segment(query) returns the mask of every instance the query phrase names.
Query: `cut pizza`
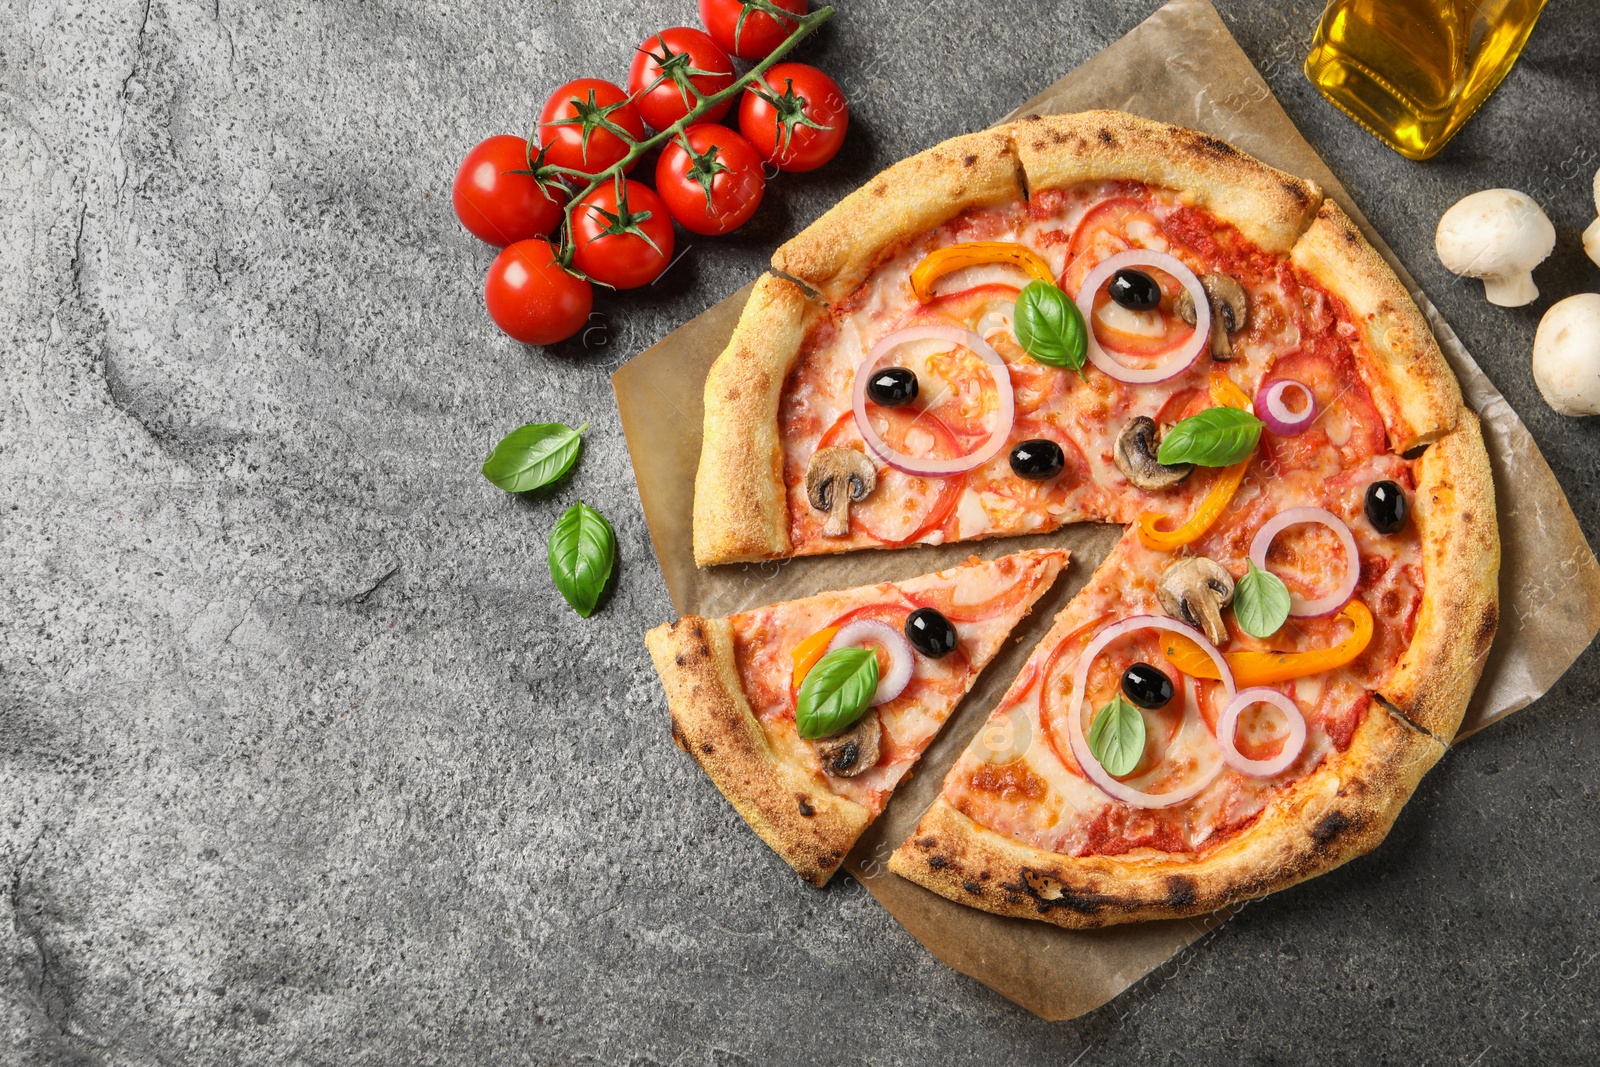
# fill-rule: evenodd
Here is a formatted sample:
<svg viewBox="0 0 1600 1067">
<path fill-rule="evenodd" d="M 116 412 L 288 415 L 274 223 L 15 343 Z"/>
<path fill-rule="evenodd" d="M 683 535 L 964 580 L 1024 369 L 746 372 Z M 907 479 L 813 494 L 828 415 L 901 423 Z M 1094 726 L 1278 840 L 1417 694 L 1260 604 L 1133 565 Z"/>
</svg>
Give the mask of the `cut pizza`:
<svg viewBox="0 0 1600 1067">
<path fill-rule="evenodd" d="M 1068 560 L 1066 551 L 1035 549 L 986 562 L 974 558 L 944 572 L 805 598 L 713 620 L 691 615 L 650 631 L 645 638 L 669 698 L 673 739 L 698 762 L 739 813 L 798 874 L 818 885 L 824 885 L 1022 618 L 1055 581 Z"/>
<path fill-rule="evenodd" d="M 704 438 L 694 504 L 694 551 L 700 565 L 1044 532 L 1081 520 L 1125 525 L 1122 542 L 1057 620 L 890 868 L 955 900 L 1077 927 L 1203 912 L 1295 883 L 1373 847 L 1457 729 L 1496 628 L 1499 548 L 1492 483 L 1478 425 L 1407 290 L 1343 212 L 1313 184 L 1272 169 L 1205 135 L 1111 111 L 1025 120 L 947 142 L 886 170 L 778 251 L 706 382 Z"/>
</svg>

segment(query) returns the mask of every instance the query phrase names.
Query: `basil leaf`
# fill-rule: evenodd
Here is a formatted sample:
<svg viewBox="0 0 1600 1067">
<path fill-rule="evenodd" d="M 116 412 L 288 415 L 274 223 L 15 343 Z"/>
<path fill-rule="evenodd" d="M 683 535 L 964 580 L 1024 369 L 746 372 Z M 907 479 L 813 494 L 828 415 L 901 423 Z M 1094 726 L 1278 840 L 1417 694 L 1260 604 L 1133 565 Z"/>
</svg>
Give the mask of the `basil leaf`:
<svg viewBox="0 0 1600 1067">
<path fill-rule="evenodd" d="M 854 724 L 864 713 L 877 688 L 879 679 L 877 655 L 874 649 L 847 647 L 828 652 L 807 674 L 798 694 L 796 720 L 799 736 L 804 739 L 813 740 L 834 734 Z"/>
<path fill-rule="evenodd" d="M 1086 356 L 1086 337 L 1084 320 L 1075 303 L 1057 286 L 1037 280 L 1028 284 L 1021 292 L 1015 306 L 1015 331 L 1019 344 L 1034 361 L 1051 366 L 1082 370 Z"/>
<path fill-rule="evenodd" d="M 559 423 L 525 425 L 513 431 L 500 441 L 483 464 L 482 474 L 498 487 L 509 492 L 524 492 L 550 484 L 566 473 L 577 458 L 580 447 L 580 436 L 587 427 L 587 422 L 575 430 Z"/>
<path fill-rule="evenodd" d="M 1258 568 L 1251 562 L 1246 575 L 1237 583 L 1233 605 L 1234 615 L 1241 628 L 1247 633 L 1258 638 L 1267 638 L 1281 628 L 1288 617 L 1291 599 L 1285 583 L 1276 575 Z"/>
<path fill-rule="evenodd" d="M 1120 693 L 1093 717 L 1088 739 L 1091 753 L 1107 772 L 1114 776 L 1126 775 L 1136 767 L 1142 757 L 1146 738 L 1146 729 L 1143 716 L 1138 709 L 1124 699 Z"/>
<path fill-rule="evenodd" d="M 580 500 L 560 517 L 550 535 L 548 549 L 548 566 L 557 589 L 580 616 L 587 618 L 592 614 L 612 570 L 616 552 L 615 534 L 608 520 Z"/>
<path fill-rule="evenodd" d="M 1249 457 L 1258 443 L 1264 424 L 1251 413 L 1229 406 L 1219 406 L 1206 409 L 1177 423 L 1163 438 L 1157 453 L 1158 462 L 1165 465 L 1190 464 L 1213 467 L 1230 466 Z"/>
</svg>

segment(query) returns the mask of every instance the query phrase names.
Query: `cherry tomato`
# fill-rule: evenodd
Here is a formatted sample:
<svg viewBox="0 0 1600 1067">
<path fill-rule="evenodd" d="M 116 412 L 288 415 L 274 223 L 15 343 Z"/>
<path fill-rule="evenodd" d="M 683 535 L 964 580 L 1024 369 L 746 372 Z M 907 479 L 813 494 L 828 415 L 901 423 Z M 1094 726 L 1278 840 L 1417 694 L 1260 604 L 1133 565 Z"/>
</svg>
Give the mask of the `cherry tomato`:
<svg viewBox="0 0 1600 1067">
<path fill-rule="evenodd" d="M 531 175 L 514 172 L 528 169 L 527 144 L 522 138 L 510 135 L 496 135 L 480 143 L 469 152 L 457 172 L 452 189 L 452 200 L 457 217 L 469 231 L 485 242 L 501 247 L 529 238 L 547 235 L 556 228 L 562 218 L 561 203 L 548 197 Z"/>
<path fill-rule="evenodd" d="M 684 117 L 698 102 L 689 85 L 706 97 L 731 86 L 735 77 L 732 61 L 724 50 L 702 30 L 685 27 L 668 28 L 645 40 L 636 52 L 629 70 L 628 91 L 638 112 L 649 125 L 659 130 L 666 129 Z M 703 121 L 714 122 L 726 115 L 733 102 L 731 98 L 706 113 Z"/>
<path fill-rule="evenodd" d="M 592 308 L 593 294 L 591 283 L 569 273 L 558 264 L 553 246 L 543 238 L 531 238 L 509 245 L 497 256 L 488 273 L 485 288 L 485 299 L 491 319 L 508 335 L 524 344 L 549 345 L 571 337 L 584 325 Z"/>
<path fill-rule="evenodd" d="M 602 124 L 609 123 L 625 131 L 637 141 L 645 137 L 643 121 L 625 91 L 611 82 L 594 78 L 581 78 L 562 85 L 551 94 L 541 111 L 538 136 L 541 147 L 549 148 L 544 160 L 548 163 L 594 173 L 611 166 L 625 157 L 632 146 Z"/>
<path fill-rule="evenodd" d="M 749 6 L 741 0 L 699 0 L 700 17 L 713 39 L 726 51 L 744 60 L 757 61 L 765 58 L 795 30 L 798 20 L 780 19 Z M 773 6 L 803 17 L 807 10 L 806 0 L 771 0 Z"/>
<path fill-rule="evenodd" d="M 848 126 L 849 110 L 842 90 L 827 74 L 806 64 L 781 63 L 774 65 L 744 93 L 739 114 L 739 128 L 765 159 L 784 171 L 802 172 L 816 169 L 830 160 L 840 148 Z"/>
<path fill-rule="evenodd" d="M 676 220 L 693 233 L 717 236 L 733 231 L 750 219 L 763 197 L 765 182 L 760 154 L 742 135 L 726 127 L 710 123 L 691 126 L 664 147 L 656 165 L 656 190 Z"/>
<path fill-rule="evenodd" d="M 660 197 L 648 187 L 631 179 L 623 182 L 625 203 L 619 204 L 615 182 L 607 182 L 583 199 L 573 212 L 574 266 L 595 280 L 619 289 L 635 288 L 656 280 L 671 260 L 674 244 L 672 219 Z"/>
</svg>

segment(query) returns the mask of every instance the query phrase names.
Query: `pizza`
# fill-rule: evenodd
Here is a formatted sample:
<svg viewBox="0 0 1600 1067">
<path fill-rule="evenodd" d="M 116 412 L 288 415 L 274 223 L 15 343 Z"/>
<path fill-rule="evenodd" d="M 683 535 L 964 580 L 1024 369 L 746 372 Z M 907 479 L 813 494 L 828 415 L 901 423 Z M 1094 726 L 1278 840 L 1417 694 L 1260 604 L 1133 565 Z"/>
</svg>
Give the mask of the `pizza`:
<svg viewBox="0 0 1600 1067">
<path fill-rule="evenodd" d="M 651 630 L 645 638 L 667 693 L 675 743 L 692 755 L 744 819 L 802 878 L 824 885 L 1012 632 L 1066 566 L 1067 552 L 1047 549 L 1020 552 L 987 562 L 974 558 L 946 571 L 786 602 L 715 620 L 690 615 Z M 871 675 L 853 707 L 815 710 L 807 701 L 833 663 L 852 664 Z"/>
<path fill-rule="evenodd" d="M 1347 216 L 1312 183 L 1270 168 L 1211 136 L 1113 111 L 1028 119 L 948 141 L 886 170 L 778 250 L 706 381 L 704 438 L 694 500 L 694 554 L 699 565 L 1036 534 L 1084 521 L 1123 525 L 1122 540 L 1066 607 L 944 782 L 940 797 L 892 859 L 891 870 L 964 904 L 1076 927 L 1203 913 L 1301 881 L 1374 847 L 1457 730 L 1496 629 L 1499 547 L 1492 480 L 1478 423 L 1408 292 Z"/>
</svg>

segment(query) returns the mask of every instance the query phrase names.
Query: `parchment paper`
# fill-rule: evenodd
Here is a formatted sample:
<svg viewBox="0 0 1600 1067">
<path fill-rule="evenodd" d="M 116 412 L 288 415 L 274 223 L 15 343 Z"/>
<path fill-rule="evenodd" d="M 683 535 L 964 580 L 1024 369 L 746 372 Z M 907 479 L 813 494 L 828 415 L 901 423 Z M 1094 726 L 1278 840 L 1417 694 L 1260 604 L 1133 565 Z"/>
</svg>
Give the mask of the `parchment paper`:
<svg viewBox="0 0 1600 1067">
<path fill-rule="evenodd" d="M 723 348 L 750 291 L 746 286 L 618 369 L 613 384 L 651 536 L 673 604 L 680 614 L 720 615 L 830 589 L 915 576 L 975 555 L 991 558 L 1033 545 L 1065 546 L 1074 553 L 1067 575 L 1018 630 L 844 865 L 937 957 L 1046 1019 L 1070 1019 L 1105 1003 L 1221 922 L 1229 914 L 1077 932 L 965 908 L 888 873 L 883 864 L 936 796 L 945 772 L 969 741 L 1057 613 L 1115 543 L 1119 528 L 1086 524 L 1035 537 L 698 570 L 692 560 L 691 501 L 701 437 L 703 383 L 708 368 Z M 1207 0 L 1174 0 L 1114 44 L 1005 118 L 1110 107 L 1208 132 L 1279 168 L 1314 181 L 1338 201 L 1395 269 L 1425 312 L 1473 407 L 1480 413 L 1498 487 L 1502 551 L 1500 628 L 1462 730 L 1463 737 L 1528 704 L 1552 686 L 1600 630 L 1600 570 L 1562 491 L 1524 426 L 1284 112 Z"/>
</svg>

